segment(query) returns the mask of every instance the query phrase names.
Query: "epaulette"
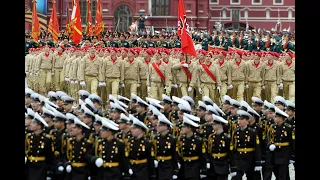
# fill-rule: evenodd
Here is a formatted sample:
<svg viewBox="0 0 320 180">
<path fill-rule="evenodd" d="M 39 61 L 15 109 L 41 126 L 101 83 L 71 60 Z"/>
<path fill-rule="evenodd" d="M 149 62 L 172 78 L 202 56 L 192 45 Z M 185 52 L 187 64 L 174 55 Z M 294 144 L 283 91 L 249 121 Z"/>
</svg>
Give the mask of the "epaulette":
<svg viewBox="0 0 320 180">
<path fill-rule="evenodd" d="M 47 134 L 45 134 L 45 137 L 51 139 L 53 137 L 51 135 Z"/>
<path fill-rule="evenodd" d="M 253 128 L 251 128 L 253 127 L 248 127 L 248 130 L 255 132 L 257 130 Z"/>
<path fill-rule="evenodd" d="M 200 141 L 203 139 L 199 136 L 197 135 L 196 135 L 194 135 L 194 138 Z"/>
<path fill-rule="evenodd" d="M 288 123 L 284 123 L 284 125 L 290 128 L 293 128 L 291 127 L 293 126 Z"/>
</svg>

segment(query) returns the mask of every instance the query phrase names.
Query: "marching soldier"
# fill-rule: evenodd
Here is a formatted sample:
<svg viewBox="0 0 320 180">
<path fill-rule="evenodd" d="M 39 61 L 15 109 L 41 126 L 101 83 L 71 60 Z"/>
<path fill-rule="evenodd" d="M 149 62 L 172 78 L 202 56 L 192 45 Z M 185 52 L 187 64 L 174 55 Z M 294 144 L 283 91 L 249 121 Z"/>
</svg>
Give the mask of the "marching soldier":
<svg viewBox="0 0 320 180">
<path fill-rule="evenodd" d="M 137 97 L 136 109 L 137 113 L 136 113 L 135 117 L 140 120 L 140 121 L 144 123 L 147 122 L 147 111 L 148 113 L 147 109 L 149 106 L 150 105 L 139 97 Z"/>
<path fill-rule="evenodd" d="M 52 111 L 51 110 L 55 110 L 54 108 L 50 108 L 50 110 L 46 108 L 47 107 L 42 107 L 42 113 L 43 111 L 42 117 L 46 122 L 48 125 L 48 126 L 44 128 L 44 133 L 49 134 L 51 130 L 52 130 L 56 127 L 54 127 L 54 122 L 53 120 L 55 116 L 55 113 Z M 48 105 L 47 106 L 49 109 Z"/>
<path fill-rule="evenodd" d="M 240 106 L 241 106 L 239 102 L 233 99 L 230 99 L 230 106 L 231 104 L 230 111 L 230 115 L 228 121 L 228 133 L 229 137 L 232 137 L 233 132 L 235 131 L 238 126 L 238 119 L 237 112 L 240 108 Z"/>
<path fill-rule="evenodd" d="M 123 84 L 124 82 L 124 65 L 120 58 L 117 58 L 116 54 L 117 50 L 118 49 L 113 48 L 110 52 L 110 56 L 103 60 L 101 73 L 99 75 L 99 82 L 105 82 L 107 93 L 108 94 L 112 94 L 116 99 L 118 94 L 119 88 L 119 84 Z"/>
<path fill-rule="evenodd" d="M 54 54 L 53 59 L 53 64 L 54 82 L 53 82 L 55 86 L 55 90 L 63 90 L 64 81 L 63 66 L 64 62 L 67 57 L 67 56 L 64 52 L 64 46 L 59 46 L 57 49 L 57 53 Z"/>
<path fill-rule="evenodd" d="M 126 144 L 126 148 L 125 155 L 129 160 L 130 166 L 129 173 L 132 174 L 130 178 L 132 180 L 153 180 L 157 177 L 156 176 L 154 165 L 154 148 L 151 143 L 149 139 L 146 138 L 145 134 L 148 129 L 146 125 L 138 119 L 132 116 L 133 120 L 133 125 L 131 129 L 131 132 L 133 137 L 129 139 L 128 143 Z"/>
<path fill-rule="evenodd" d="M 285 61 L 284 61 L 279 64 L 280 78 L 280 83 L 279 88 L 282 88 L 283 86 L 283 91 L 284 97 L 294 103 L 295 101 L 295 61 L 292 60 L 293 56 L 294 57 L 292 53 L 291 54 L 290 52 L 285 55 Z"/>
<path fill-rule="evenodd" d="M 286 108 L 285 112 L 288 114 L 288 118 L 287 118 L 286 122 L 292 126 L 294 130 L 295 128 L 295 104 L 288 100 L 286 100 Z"/>
<path fill-rule="evenodd" d="M 32 108 L 32 103 L 31 94 L 35 93 L 34 92 L 34 91 L 28 88 L 25 88 L 25 104 L 27 108 Z"/>
<path fill-rule="evenodd" d="M 231 137 L 231 143 L 230 148 L 233 152 L 233 161 L 232 165 L 231 169 L 232 179 L 241 180 L 243 175 L 245 173 L 248 180 L 252 180 L 255 178 L 254 171 L 259 171 L 262 169 L 261 164 L 261 158 L 260 143 L 259 138 L 255 129 L 248 127 L 249 121 L 248 121 L 251 116 L 250 114 L 242 110 L 238 110 L 236 114 L 240 116 L 238 122 L 239 126 L 233 133 Z"/>
<path fill-rule="evenodd" d="M 279 64 L 275 61 L 275 57 L 273 53 L 274 52 L 270 52 L 266 55 L 267 61 L 265 68 L 264 76 L 265 94 L 266 100 L 271 102 L 272 103 L 273 103 L 273 99 L 277 94 L 278 88 L 276 87 L 280 85 L 280 83 Z"/>
<path fill-rule="evenodd" d="M 174 63 L 175 59 L 174 59 L 169 56 L 170 54 L 170 50 L 166 49 L 163 49 L 161 52 L 161 58 L 164 64 L 166 64 L 166 67 L 164 72 L 165 76 L 165 78 L 168 82 L 168 83 L 166 82 L 165 88 L 164 88 L 167 95 L 170 95 L 171 93 L 171 89 L 173 84 L 175 84 L 175 77 L 173 77 L 172 72 L 172 67 Z M 161 99 L 162 92 L 161 95 L 158 95 L 158 99 Z"/>
<path fill-rule="evenodd" d="M 172 105 L 171 105 L 173 101 L 172 101 L 170 97 L 164 94 L 162 94 L 162 100 L 161 105 L 163 106 L 163 110 L 162 112 L 167 119 L 171 122 L 173 121 L 171 121 L 173 113 L 172 112 Z"/>
<path fill-rule="evenodd" d="M 224 95 L 223 99 L 222 110 L 223 111 L 225 115 L 223 116 L 222 117 L 227 120 L 229 119 L 231 113 L 230 108 L 231 110 L 231 102 L 230 104 L 231 97 L 227 95 Z"/>
<path fill-rule="evenodd" d="M 149 64 L 150 66 L 152 60 L 153 52 L 151 49 L 148 49 L 142 53 L 143 58 L 141 58 L 140 69 L 139 68 L 140 78 L 140 82 L 141 84 L 139 88 L 138 86 L 138 93 L 142 99 L 146 99 L 144 98 L 148 97 L 147 84 L 147 78 L 149 75 L 149 71 L 148 73 L 149 68 Z"/>
<path fill-rule="evenodd" d="M 159 121 L 157 127 L 158 134 L 155 135 L 152 140 L 152 143 L 155 149 L 155 158 L 156 160 L 154 161 L 156 169 L 157 177 L 158 180 L 165 180 L 176 179 L 178 174 L 178 165 L 177 161 L 178 155 L 176 149 L 176 138 L 173 137 L 170 133 L 170 129 L 173 125 L 164 115 L 160 114 L 158 117 Z"/>
<path fill-rule="evenodd" d="M 78 82 L 80 73 L 79 68 L 81 64 L 81 62 L 80 64 L 82 58 L 81 54 L 79 50 L 76 50 L 75 52 L 75 56 L 70 60 L 69 61 L 69 71 L 66 73 L 69 73 L 65 76 L 68 77 L 70 84 L 69 83 L 70 87 L 69 94 L 76 99 L 77 99 L 78 96 L 77 95 L 79 87 L 79 86 Z"/>
<path fill-rule="evenodd" d="M 121 180 L 123 175 L 128 178 L 129 176 L 129 165 L 125 156 L 125 143 L 115 137 L 115 133 L 120 129 L 112 124 L 106 119 L 102 119 L 102 126 L 100 130 L 101 135 L 101 139 L 97 140 L 95 144 L 95 157 L 93 160 L 98 168 L 97 180 L 112 179 Z"/>
<path fill-rule="evenodd" d="M 271 126 L 268 132 L 268 148 L 271 152 L 271 163 L 273 167 L 270 171 L 269 176 L 265 179 L 271 179 L 272 171 L 277 179 L 282 180 L 287 180 L 288 167 L 289 163 L 294 163 L 295 141 L 295 133 L 293 130 L 291 124 L 285 123 L 285 119 L 288 118 L 288 114 L 279 109 L 280 108 L 275 107 L 275 124 Z"/>
<path fill-rule="evenodd" d="M 137 94 L 137 87 L 141 86 L 140 77 L 140 71 L 139 73 L 140 67 L 140 63 L 141 63 L 139 59 L 134 57 L 134 56 L 136 53 L 136 51 L 132 48 L 130 48 L 128 52 L 128 59 L 123 62 L 124 64 L 124 84 L 120 84 L 122 85 L 120 86 L 124 88 L 125 96 L 125 97 L 129 97 L 131 94 L 132 93 Z"/>
<path fill-rule="evenodd" d="M 45 180 L 47 176 L 47 171 L 50 171 L 53 165 L 52 163 L 53 158 L 52 143 L 52 139 L 49 134 L 44 133 L 43 129 L 48 126 L 44 119 L 36 112 L 30 128 L 34 132 L 26 134 L 25 143 L 25 162 L 28 163 L 28 180 Z"/>
<path fill-rule="evenodd" d="M 274 97 L 274 105 L 278 108 L 283 111 L 285 111 L 286 105 L 286 101 L 283 97 L 279 96 L 275 96 L 277 97 Z"/>
<path fill-rule="evenodd" d="M 98 114 L 98 115 L 103 117 L 104 116 L 103 112 L 104 112 L 102 105 L 102 100 L 98 95 L 94 94 L 90 94 L 88 98 L 91 100 L 94 105 L 95 109 L 96 107 L 96 112 L 94 113 Z"/>
<path fill-rule="evenodd" d="M 198 101 L 198 108 L 196 110 L 196 114 L 198 118 L 199 116 L 200 120 L 200 128 L 205 122 L 206 124 L 206 118 L 205 120 L 206 112 L 206 104 L 202 101 Z"/>
<path fill-rule="evenodd" d="M 94 134 L 95 130 L 93 125 L 95 120 L 95 116 L 93 112 L 85 106 L 82 107 L 83 113 L 83 121 L 89 128 L 84 129 L 84 134 L 85 138 L 89 140 L 92 144 L 95 142 L 95 138 Z"/>
<path fill-rule="evenodd" d="M 64 114 L 69 113 L 75 114 L 75 113 L 72 106 L 73 106 L 73 104 L 75 100 L 76 99 L 71 98 L 73 97 L 66 96 L 62 96 L 61 99 L 63 102 L 63 108 L 64 112 L 63 112 Z"/>
<path fill-rule="evenodd" d="M 200 179 L 200 175 L 205 168 L 206 159 L 205 155 L 206 151 L 205 147 L 200 137 L 194 134 L 194 133 L 199 126 L 199 125 L 185 116 L 183 116 L 183 125 L 181 129 L 181 136 L 179 136 L 177 140 L 176 151 L 178 152 L 179 158 L 179 163 L 181 166 L 179 170 L 179 174 L 178 175 L 179 179 L 191 179 L 198 180 Z"/>
<path fill-rule="evenodd" d="M 119 128 L 120 132 L 116 133 L 115 135 L 117 138 L 118 139 L 123 142 L 126 143 L 128 142 L 128 138 L 129 140 L 132 136 L 130 131 L 130 127 L 132 123 L 131 122 L 129 117 L 128 117 L 123 113 L 121 113 L 120 118 L 120 119 L 117 123 L 119 124 Z"/>
<path fill-rule="evenodd" d="M 223 126 L 228 124 L 228 121 L 219 116 L 212 114 L 212 116 L 213 122 L 212 120 L 213 133 L 209 135 L 207 145 L 207 150 L 209 161 L 206 166 L 207 166 L 207 179 L 210 180 L 224 180 L 228 179 L 230 160 L 232 157 L 230 149 L 230 138 L 229 138 L 227 133 L 224 132 L 223 127 Z"/>
<path fill-rule="evenodd" d="M 235 52 L 235 60 L 231 61 L 230 60 L 231 70 L 231 76 L 232 92 L 231 97 L 237 100 L 238 101 L 240 101 L 244 99 L 244 93 L 245 83 L 247 83 L 247 79 L 248 75 L 247 70 L 247 66 L 245 62 L 241 59 L 243 54 L 239 51 L 238 50 L 236 54 Z"/>
<path fill-rule="evenodd" d="M 98 82 L 98 76 L 101 70 L 101 68 L 100 68 L 102 63 L 101 59 L 97 56 L 95 55 L 96 51 L 94 47 L 92 47 L 88 50 L 89 52 L 89 56 L 84 56 L 80 62 L 79 73 L 79 77 L 80 85 L 81 87 L 85 87 L 88 92 L 92 93 L 97 94 Z"/>
<path fill-rule="evenodd" d="M 257 52 L 255 55 L 254 60 L 251 60 L 247 62 L 248 78 L 248 82 L 247 87 L 249 88 L 248 91 L 248 95 L 247 100 L 250 105 L 251 103 L 251 97 L 254 96 L 260 98 L 261 98 L 261 90 L 263 86 L 264 88 L 264 82 L 265 68 L 265 64 L 262 62 L 260 62 L 260 59 L 262 55 L 261 52 Z"/>
<path fill-rule="evenodd" d="M 200 129 L 200 136 L 204 142 L 205 143 L 207 144 L 209 142 L 207 142 L 209 135 L 213 133 L 213 129 L 212 124 L 214 119 L 213 114 L 217 113 L 215 109 L 212 105 L 206 105 L 206 114 L 204 120 L 205 118 L 205 123 L 201 125 L 200 126 L 199 131 Z"/>
<path fill-rule="evenodd" d="M 65 164 L 65 168 L 67 173 L 70 173 L 70 179 L 73 180 L 87 180 L 89 176 L 90 172 L 89 171 L 88 164 L 95 163 L 93 156 L 94 151 L 93 148 L 93 144 L 87 138 L 84 134 L 85 132 L 83 131 L 91 129 L 85 123 L 81 121 L 76 117 L 74 119 L 74 124 L 72 128 L 71 136 L 67 141 L 67 146 L 66 154 L 68 162 L 66 163 Z"/>
<path fill-rule="evenodd" d="M 25 136 L 28 132 L 29 133 L 33 132 L 31 130 L 31 126 L 30 126 L 32 122 L 33 118 L 34 120 L 35 113 L 31 108 L 27 108 L 27 111 L 25 119 Z"/>
</svg>

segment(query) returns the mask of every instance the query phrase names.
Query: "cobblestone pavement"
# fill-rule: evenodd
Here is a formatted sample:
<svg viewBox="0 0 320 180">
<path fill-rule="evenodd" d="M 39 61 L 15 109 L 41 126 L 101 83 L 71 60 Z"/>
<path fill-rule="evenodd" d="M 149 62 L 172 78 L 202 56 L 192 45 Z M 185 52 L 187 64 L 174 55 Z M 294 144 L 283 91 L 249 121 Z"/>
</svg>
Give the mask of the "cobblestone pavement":
<svg viewBox="0 0 320 180">
<path fill-rule="evenodd" d="M 289 165 L 290 180 L 295 180 L 295 173 L 294 168 L 292 164 Z M 272 180 L 275 180 L 276 179 L 274 175 L 273 174 Z M 231 180 L 231 176 L 229 174 L 228 180 Z M 244 180 L 248 179 L 246 178 L 244 174 L 243 179 Z"/>
</svg>

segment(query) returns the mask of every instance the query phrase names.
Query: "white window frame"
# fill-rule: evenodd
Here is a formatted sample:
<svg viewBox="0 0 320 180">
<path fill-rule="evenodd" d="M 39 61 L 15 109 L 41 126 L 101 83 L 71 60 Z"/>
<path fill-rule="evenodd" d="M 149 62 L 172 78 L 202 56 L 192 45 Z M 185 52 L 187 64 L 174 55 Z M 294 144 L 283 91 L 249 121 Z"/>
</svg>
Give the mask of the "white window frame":
<svg viewBox="0 0 320 180">
<path fill-rule="evenodd" d="M 266 18 L 269 19 L 270 19 L 270 11 L 272 11 L 268 8 L 267 10 L 266 8 Z"/>
<path fill-rule="evenodd" d="M 281 3 L 276 3 L 276 0 L 273 0 L 273 5 L 283 5 L 284 4 L 284 0 L 281 0 Z"/>
<path fill-rule="evenodd" d="M 254 2 L 254 0 L 252 0 L 252 5 L 262 5 L 262 0 L 259 1 L 261 2 L 258 3 Z"/>
<path fill-rule="evenodd" d="M 241 4 L 241 0 L 237 0 L 240 2 L 236 3 L 232 2 L 234 0 L 230 0 L 230 5 L 240 5 Z"/>
<path fill-rule="evenodd" d="M 226 19 L 227 17 L 227 11 L 228 10 L 224 9 L 222 11 L 222 19 Z"/>
<path fill-rule="evenodd" d="M 210 0 L 209 0 L 209 4 L 217 4 L 215 5 L 219 4 L 219 0 L 215 0 L 218 2 L 213 2 Z"/>
<path fill-rule="evenodd" d="M 288 9 L 288 19 L 292 19 L 292 14 L 293 10 L 292 9 Z"/>
<path fill-rule="evenodd" d="M 248 15 L 249 11 L 246 7 L 246 9 L 244 9 L 244 18 L 247 19 L 248 19 Z"/>
</svg>

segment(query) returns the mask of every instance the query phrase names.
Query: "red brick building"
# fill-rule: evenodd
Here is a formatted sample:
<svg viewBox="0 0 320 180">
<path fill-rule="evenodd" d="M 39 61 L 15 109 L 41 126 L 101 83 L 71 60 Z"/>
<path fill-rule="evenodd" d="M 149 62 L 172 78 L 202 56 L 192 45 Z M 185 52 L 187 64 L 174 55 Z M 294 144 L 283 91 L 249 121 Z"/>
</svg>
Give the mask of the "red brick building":
<svg viewBox="0 0 320 180">
<path fill-rule="evenodd" d="M 281 23 L 282 29 L 290 27 L 291 31 L 295 31 L 295 7 L 294 0 L 184 0 L 188 21 L 190 27 L 212 30 L 215 22 L 221 22 L 226 29 L 232 28 L 237 29 L 245 29 L 247 21 L 251 28 L 269 29 L 274 28 L 279 18 Z M 102 7 L 105 29 L 109 29 L 113 30 L 117 27 L 119 31 L 126 31 L 129 25 L 138 19 L 141 12 L 144 12 L 144 15 L 150 15 L 150 17 L 145 23 L 146 26 L 153 26 L 155 30 L 159 30 L 169 28 L 177 28 L 177 18 L 178 0 L 102 0 Z M 71 8 L 72 0 L 56 0 L 59 23 L 60 27 L 64 28 L 66 23 L 66 1 L 69 1 L 69 10 L 71 15 L 72 6 Z M 80 4 L 83 27 L 85 26 L 86 18 L 86 8 L 87 10 L 86 0 L 79 0 Z M 95 18 L 96 0 L 91 0 L 93 23 Z M 52 7 L 52 0 L 48 0 L 48 19 L 50 18 Z M 31 29 L 27 22 L 26 23 L 26 29 Z M 25 0 L 27 6 L 30 0 Z"/>
</svg>

